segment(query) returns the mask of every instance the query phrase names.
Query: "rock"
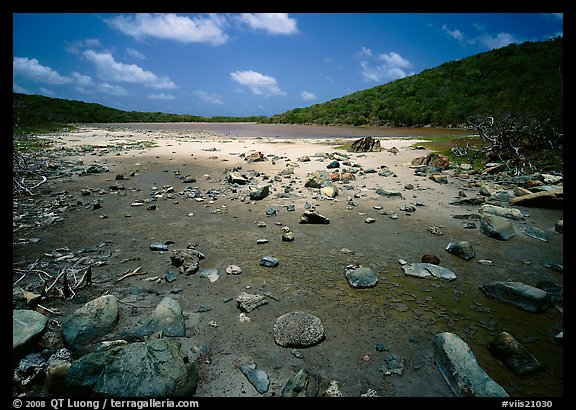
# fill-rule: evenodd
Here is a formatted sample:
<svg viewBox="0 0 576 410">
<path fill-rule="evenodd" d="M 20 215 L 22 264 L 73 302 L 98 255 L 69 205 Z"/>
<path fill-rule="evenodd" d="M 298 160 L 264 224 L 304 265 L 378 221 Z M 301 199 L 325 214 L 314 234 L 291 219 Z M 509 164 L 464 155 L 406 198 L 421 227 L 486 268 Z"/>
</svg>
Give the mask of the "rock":
<svg viewBox="0 0 576 410">
<path fill-rule="evenodd" d="M 251 200 L 261 200 L 268 196 L 269 194 L 269 185 L 264 185 L 266 186 L 258 187 L 250 187 L 250 191 L 249 196 Z"/>
<path fill-rule="evenodd" d="M 563 209 L 563 188 L 559 188 L 559 189 L 537 192 L 517 197 L 510 199 L 510 204 L 518 206 L 533 207 L 552 209 Z"/>
<path fill-rule="evenodd" d="M 176 346 L 165 339 L 157 339 L 153 338 L 143 342 L 127 343 L 119 341 L 105 345 L 93 352 L 85 355 L 71 365 L 66 380 L 67 389 L 77 395 L 96 395 L 102 397 L 190 397 L 195 394 L 198 381 L 198 373 L 194 364 L 188 362 Z"/>
<path fill-rule="evenodd" d="M 225 270 L 227 274 L 238 275 L 242 273 L 242 269 L 239 266 L 235 265 L 229 265 Z"/>
<path fill-rule="evenodd" d="M 316 171 L 312 174 L 304 185 L 305 187 L 314 188 L 321 188 L 322 184 L 326 182 L 327 181 L 331 181 L 331 178 L 327 171 L 320 170 Z"/>
<path fill-rule="evenodd" d="M 435 362 L 445 380 L 454 394 L 458 397 L 509 397 L 508 393 L 497 383 L 481 368 L 469 346 L 458 335 L 448 332 L 436 333 L 435 340 Z"/>
<path fill-rule="evenodd" d="M 402 375 L 405 363 L 404 359 L 399 356 L 395 354 L 389 354 L 385 359 L 386 364 L 379 367 L 379 370 L 385 375 L 390 375 L 395 374 Z"/>
<path fill-rule="evenodd" d="M 316 345 L 325 339 L 323 323 L 319 318 L 309 313 L 299 311 L 295 311 L 284 314 L 277 319 L 274 325 L 273 330 L 275 343 L 282 347 L 302 348 Z"/>
<path fill-rule="evenodd" d="M 563 220 L 559 220 L 555 223 L 554 228 L 555 232 L 559 233 L 563 233 Z"/>
<path fill-rule="evenodd" d="M 98 339 L 112 331 L 118 320 L 119 314 L 117 300 L 115 296 L 111 295 L 104 295 L 89 302 L 78 309 L 62 322 L 62 333 L 66 344 L 74 350 L 82 350 L 84 346 Z"/>
<path fill-rule="evenodd" d="M 450 242 L 446 249 L 449 253 L 453 254 L 465 260 L 469 260 L 475 257 L 475 253 L 471 244 L 467 241 L 461 241 L 459 242 Z"/>
<path fill-rule="evenodd" d="M 530 237 L 540 240 L 544 242 L 548 242 L 549 240 L 549 235 L 544 231 L 536 227 L 530 226 L 528 227 L 522 227 L 520 228 L 521 232 Z"/>
<path fill-rule="evenodd" d="M 237 307 L 244 312 L 248 313 L 255 309 L 268 303 L 268 300 L 263 295 L 257 294 L 250 294 L 243 291 L 236 299 Z"/>
<path fill-rule="evenodd" d="M 437 183 L 446 184 L 448 183 L 448 180 L 446 176 L 444 175 L 435 173 L 429 176 L 429 179 Z"/>
<path fill-rule="evenodd" d="M 257 162 L 264 161 L 267 159 L 266 158 L 262 152 L 258 151 L 245 156 L 245 158 L 244 160 L 250 163 L 251 162 Z"/>
<path fill-rule="evenodd" d="M 300 225 L 301 224 L 329 224 L 330 220 L 324 216 L 320 214 L 315 211 L 305 211 L 301 216 L 299 220 Z"/>
<path fill-rule="evenodd" d="M 426 254 L 422 256 L 421 261 L 423 263 L 428 263 L 436 265 L 440 265 L 440 261 L 439 257 L 433 254 Z"/>
<path fill-rule="evenodd" d="M 455 273 L 448 269 L 435 264 L 427 263 L 416 263 L 408 264 L 408 263 L 401 266 L 406 275 L 424 278 L 428 278 L 431 277 L 444 279 L 449 281 L 457 279 Z"/>
<path fill-rule="evenodd" d="M 440 154 L 434 153 L 430 153 L 425 157 L 421 157 L 415 158 L 411 161 L 411 165 L 425 165 L 431 167 L 438 167 L 443 170 L 449 169 L 449 161 L 448 157 Z"/>
<path fill-rule="evenodd" d="M 71 366 L 71 355 L 69 349 L 62 348 L 57 351 L 47 360 L 45 368 L 46 379 L 45 384 L 49 393 L 56 395 L 66 388 L 66 379 L 68 371 Z"/>
<path fill-rule="evenodd" d="M 227 180 L 229 183 L 234 184 L 244 185 L 249 183 L 249 179 L 243 175 L 234 172 L 230 172 L 228 175 Z"/>
<path fill-rule="evenodd" d="M 355 140 L 351 145 L 350 150 L 354 152 L 380 152 L 382 149 L 380 141 L 371 137 L 366 137 Z"/>
<path fill-rule="evenodd" d="M 383 188 L 381 187 L 376 189 L 376 193 L 379 195 L 386 197 L 402 197 L 402 196 L 401 192 L 386 188 Z"/>
<path fill-rule="evenodd" d="M 270 383 L 267 373 L 261 370 L 257 369 L 255 362 L 250 364 L 240 366 L 240 369 L 249 381 L 260 394 L 266 393 L 268 391 Z"/>
<path fill-rule="evenodd" d="M 320 382 L 320 378 L 309 370 L 304 368 L 305 369 L 300 369 L 296 375 L 288 381 L 282 390 L 281 397 L 315 397 L 318 395 Z"/>
<path fill-rule="evenodd" d="M 320 193 L 325 196 L 331 198 L 335 198 L 338 194 L 338 189 L 335 185 L 331 184 L 327 185 L 325 185 L 320 189 Z"/>
<path fill-rule="evenodd" d="M 531 373 L 540 369 L 541 365 L 538 361 L 532 354 L 528 352 L 526 348 L 516 340 L 513 336 L 506 332 L 501 332 L 489 343 L 488 348 L 491 353 L 515 373 L 521 376 Z"/>
<path fill-rule="evenodd" d="M 552 304 L 552 298 L 550 294 L 543 290 L 520 282 L 510 282 L 492 282 L 480 286 L 480 290 L 487 296 L 493 299 L 512 304 L 523 310 L 534 313 L 540 313 L 546 311 Z"/>
<path fill-rule="evenodd" d="M 21 288 L 16 284 L 13 288 L 12 300 L 13 305 L 13 309 L 20 310 L 20 309 L 27 310 L 32 310 L 36 308 L 42 297 L 41 295 L 25 290 Z"/>
<path fill-rule="evenodd" d="M 326 167 L 329 169 L 333 169 L 341 167 L 339 161 L 335 160 L 332 160 Z"/>
<path fill-rule="evenodd" d="M 160 302 L 150 316 L 142 326 L 134 332 L 136 336 L 143 338 L 158 332 L 162 332 L 163 336 L 174 337 L 182 337 L 186 335 L 185 319 L 182 313 L 182 308 L 179 302 L 169 297 L 165 297 Z"/>
<path fill-rule="evenodd" d="M 510 220 L 506 218 L 489 214 L 483 214 L 480 220 L 480 232 L 489 237 L 505 241 L 516 235 L 514 228 Z"/>
<path fill-rule="evenodd" d="M 155 251 L 168 251 L 169 249 L 168 245 L 161 243 L 151 243 L 149 247 L 150 250 Z"/>
<path fill-rule="evenodd" d="M 181 274 L 190 275 L 196 273 L 199 269 L 199 265 L 200 261 L 206 257 L 202 253 L 194 249 L 175 249 L 170 257 L 172 266 L 179 268 L 179 273 Z"/>
<path fill-rule="evenodd" d="M 514 208 L 510 208 L 493 205 L 488 204 L 484 204 L 480 206 L 478 212 L 481 214 L 489 214 L 497 216 L 502 217 L 516 221 L 524 221 L 524 216 L 520 210 Z"/>
<path fill-rule="evenodd" d="M 269 256 L 265 256 L 261 258 L 260 262 L 260 266 L 271 267 L 275 267 L 279 265 L 279 260 L 276 258 Z"/>
<path fill-rule="evenodd" d="M 345 276 L 349 284 L 354 288 L 358 288 L 360 289 L 373 287 L 377 284 L 378 280 L 377 274 L 371 268 L 367 267 L 359 267 L 355 269 L 346 269 Z"/>
</svg>

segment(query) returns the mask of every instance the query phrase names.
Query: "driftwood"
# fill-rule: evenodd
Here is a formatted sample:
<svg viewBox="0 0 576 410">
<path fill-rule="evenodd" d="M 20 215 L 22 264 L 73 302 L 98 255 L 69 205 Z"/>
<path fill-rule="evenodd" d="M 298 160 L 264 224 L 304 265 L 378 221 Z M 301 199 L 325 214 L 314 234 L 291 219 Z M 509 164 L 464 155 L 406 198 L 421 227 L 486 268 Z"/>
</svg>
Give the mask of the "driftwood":
<svg viewBox="0 0 576 410">
<path fill-rule="evenodd" d="M 114 283 L 117 283 L 129 277 L 137 275 L 142 275 L 146 273 L 144 272 L 140 272 L 141 267 L 136 267 L 132 272 L 128 272 L 123 275 L 115 280 Z"/>
</svg>

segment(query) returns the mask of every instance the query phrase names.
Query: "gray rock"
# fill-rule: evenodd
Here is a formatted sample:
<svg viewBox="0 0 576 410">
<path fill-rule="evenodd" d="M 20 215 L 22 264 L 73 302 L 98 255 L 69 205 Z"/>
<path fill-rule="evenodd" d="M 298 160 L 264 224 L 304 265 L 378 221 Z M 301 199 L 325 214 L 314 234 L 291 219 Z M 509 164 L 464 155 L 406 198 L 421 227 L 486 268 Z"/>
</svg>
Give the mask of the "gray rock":
<svg viewBox="0 0 576 410">
<path fill-rule="evenodd" d="M 187 363 L 183 355 L 175 345 L 164 339 L 150 339 L 143 342 L 127 343 L 113 343 L 83 356 L 70 367 L 66 379 L 67 388 L 77 394 L 88 394 L 109 397 L 175 397 L 194 396 L 198 381 L 198 373 L 196 367 L 191 363 Z"/>
<path fill-rule="evenodd" d="M 500 240 L 507 240 L 516 235 L 514 228 L 510 220 L 506 218 L 494 215 L 488 214 L 483 214 L 480 220 L 480 232 L 489 237 L 494 238 Z"/>
<path fill-rule="evenodd" d="M 543 290 L 520 282 L 510 282 L 492 282 L 480 286 L 480 290 L 487 296 L 496 300 L 511 304 L 523 310 L 534 313 L 540 313 L 546 311 L 552 304 L 552 298 L 550 294 Z"/>
<path fill-rule="evenodd" d="M 248 313 L 255 309 L 268 303 L 268 300 L 263 295 L 257 294 L 250 294 L 243 291 L 236 299 L 237 307 L 244 312 Z"/>
<path fill-rule="evenodd" d="M 386 188 L 381 188 L 381 187 L 376 189 L 376 193 L 379 195 L 386 197 L 402 197 L 402 193 L 401 192 Z"/>
<path fill-rule="evenodd" d="M 457 279 L 455 273 L 448 269 L 438 265 L 430 263 L 419 263 L 405 264 L 401 266 L 406 275 L 424 278 L 429 278 L 431 277 L 444 279 L 449 281 Z"/>
<path fill-rule="evenodd" d="M 151 243 L 149 247 L 151 251 L 168 251 L 169 249 L 168 245 L 161 243 Z"/>
<path fill-rule="evenodd" d="M 261 258 L 260 263 L 261 266 L 271 267 L 275 267 L 279 265 L 279 260 L 276 258 L 269 256 L 265 256 Z"/>
<path fill-rule="evenodd" d="M 179 302 L 174 299 L 167 297 L 165 297 L 156 307 L 150 316 L 146 321 L 135 333 L 137 336 L 142 337 L 148 336 L 158 332 L 162 332 L 164 336 L 175 337 L 182 337 L 186 335 L 185 317 L 182 314 L 182 308 Z"/>
<path fill-rule="evenodd" d="M 300 348 L 314 346 L 321 342 L 325 339 L 323 323 L 319 318 L 309 313 L 298 311 L 285 313 L 277 319 L 273 327 L 274 339 L 277 344 L 282 347 L 287 347 Z"/>
<path fill-rule="evenodd" d="M 266 393 L 268 391 L 270 383 L 267 373 L 261 370 L 257 369 L 255 362 L 250 364 L 240 366 L 240 369 L 249 381 L 260 394 Z"/>
<path fill-rule="evenodd" d="M 12 349 L 17 350 L 26 348 L 41 336 L 45 329 L 48 322 L 48 318 L 42 314 L 33 310 L 23 309 L 17 309 L 12 311 Z"/>
<path fill-rule="evenodd" d="M 79 350 L 85 345 L 96 340 L 110 332 L 117 323 L 119 313 L 116 297 L 112 295 L 105 295 L 91 301 L 78 309 L 71 315 L 62 322 L 62 332 L 64 339 L 68 346 L 75 350 Z"/>
<path fill-rule="evenodd" d="M 528 227 L 522 227 L 520 228 L 521 232 L 530 237 L 540 240 L 544 242 L 548 242 L 549 240 L 549 234 L 544 231 L 536 227 L 530 226 Z"/>
<path fill-rule="evenodd" d="M 264 185 L 266 186 L 258 187 L 250 187 L 250 191 L 249 196 L 251 200 L 261 200 L 268 196 L 269 194 L 269 185 Z"/>
<path fill-rule="evenodd" d="M 374 287 L 378 281 L 378 277 L 376 273 L 371 268 L 367 267 L 359 267 L 355 269 L 346 269 L 345 276 L 349 284 L 354 288 L 367 288 Z"/>
<path fill-rule="evenodd" d="M 475 257 L 475 253 L 471 244 L 467 241 L 461 241 L 459 242 L 450 242 L 446 249 L 449 253 L 453 254 L 465 260 L 469 260 Z"/>
<path fill-rule="evenodd" d="M 478 212 L 481 214 L 489 214 L 497 216 L 502 217 L 516 221 L 524 221 L 524 217 L 521 211 L 515 208 L 504 207 L 493 205 L 488 204 L 484 204 L 480 206 Z"/>
<path fill-rule="evenodd" d="M 508 393 L 481 368 L 469 346 L 458 335 L 444 331 L 443 333 L 437 333 L 435 337 L 435 362 L 445 380 L 454 394 L 458 397 L 509 397 Z"/>
<path fill-rule="evenodd" d="M 297 374 L 287 382 L 282 391 L 281 397 L 316 397 L 318 394 L 320 381 L 319 376 L 304 368 L 299 370 Z"/>
</svg>

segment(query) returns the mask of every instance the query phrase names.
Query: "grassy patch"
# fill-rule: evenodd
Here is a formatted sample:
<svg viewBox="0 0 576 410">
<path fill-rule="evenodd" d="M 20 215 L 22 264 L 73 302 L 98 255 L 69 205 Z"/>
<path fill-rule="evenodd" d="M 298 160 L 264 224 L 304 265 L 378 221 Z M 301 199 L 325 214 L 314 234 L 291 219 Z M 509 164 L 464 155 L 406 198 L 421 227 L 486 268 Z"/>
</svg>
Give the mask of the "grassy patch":
<svg viewBox="0 0 576 410">
<path fill-rule="evenodd" d="M 46 139 L 33 136 L 25 135 L 21 135 L 13 138 L 13 150 L 17 152 L 33 152 L 43 150 L 51 147 L 53 142 Z"/>
<path fill-rule="evenodd" d="M 466 163 L 471 164 L 474 169 L 479 169 L 483 167 L 488 158 L 480 153 L 471 153 L 467 155 L 458 155 L 453 152 L 453 148 L 464 148 L 468 146 L 475 149 L 480 149 L 486 147 L 486 144 L 477 136 L 429 136 L 425 137 L 421 137 L 426 141 L 413 144 L 412 147 L 421 146 L 432 151 L 445 156 L 448 157 L 451 163 L 458 164 Z"/>
</svg>

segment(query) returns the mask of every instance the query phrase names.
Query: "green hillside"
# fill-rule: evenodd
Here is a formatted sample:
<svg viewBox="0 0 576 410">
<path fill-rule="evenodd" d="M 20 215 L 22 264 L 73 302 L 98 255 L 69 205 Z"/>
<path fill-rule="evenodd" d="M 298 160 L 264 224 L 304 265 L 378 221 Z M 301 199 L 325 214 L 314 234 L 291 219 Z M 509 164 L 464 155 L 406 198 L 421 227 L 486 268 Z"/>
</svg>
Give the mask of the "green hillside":
<svg viewBox="0 0 576 410">
<path fill-rule="evenodd" d="M 461 60 L 449 62 L 420 73 L 323 103 L 304 108 L 297 108 L 268 118 L 266 122 L 277 123 L 336 124 L 382 126 L 455 126 L 466 123 L 468 116 L 487 115 L 516 114 L 550 122 L 561 130 L 563 117 L 563 39 L 559 37 L 551 40 L 540 42 L 527 42 L 486 52 Z"/>
<path fill-rule="evenodd" d="M 256 122 L 265 118 L 260 116 L 246 117 L 230 117 L 226 116 L 206 117 L 191 115 L 172 114 L 159 112 L 148 112 L 124 111 L 104 106 L 100 104 L 35 95 L 13 93 L 13 128 L 15 132 L 31 130 L 47 129 L 73 123 L 97 123 L 120 122 L 220 122 L 251 121 Z"/>
</svg>

